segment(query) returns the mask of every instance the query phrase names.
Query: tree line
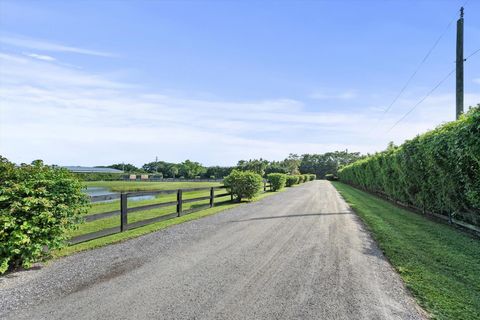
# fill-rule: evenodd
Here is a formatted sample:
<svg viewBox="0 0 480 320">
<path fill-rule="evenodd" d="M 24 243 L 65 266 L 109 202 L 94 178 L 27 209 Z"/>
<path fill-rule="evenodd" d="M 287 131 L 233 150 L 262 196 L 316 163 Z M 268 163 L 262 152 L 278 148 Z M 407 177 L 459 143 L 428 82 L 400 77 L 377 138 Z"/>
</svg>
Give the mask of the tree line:
<svg viewBox="0 0 480 320">
<path fill-rule="evenodd" d="M 185 178 L 189 179 L 202 178 L 223 178 L 230 174 L 234 169 L 242 171 L 252 171 L 259 174 L 264 177 L 271 173 L 281 173 L 293 175 L 304 174 L 315 174 L 317 178 L 324 178 L 326 174 L 336 175 L 340 167 L 346 165 L 362 158 L 359 152 L 350 152 L 346 151 L 338 151 L 321 154 L 302 154 L 304 155 L 291 154 L 283 160 L 279 161 L 270 161 L 262 158 L 258 159 L 240 160 L 236 166 L 203 166 L 201 163 L 189 160 L 179 163 L 174 163 L 163 161 L 157 161 L 146 163 L 143 166 L 139 167 L 129 163 L 125 164 L 121 163 L 114 164 L 102 167 L 121 170 L 127 173 L 142 173 L 153 174 L 159 177 L 168 178 Z"/>
</svg>

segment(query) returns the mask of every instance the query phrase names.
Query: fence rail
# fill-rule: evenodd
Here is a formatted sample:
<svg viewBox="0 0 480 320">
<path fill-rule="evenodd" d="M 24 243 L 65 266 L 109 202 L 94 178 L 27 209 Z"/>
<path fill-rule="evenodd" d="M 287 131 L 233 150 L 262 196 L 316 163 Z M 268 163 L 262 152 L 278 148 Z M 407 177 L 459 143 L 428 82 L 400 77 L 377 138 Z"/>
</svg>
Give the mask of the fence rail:
<svg viewBox="0 0 480 320">
<path fill-rule="evenodd" d="M 150 224 L 183 216 L 198 211 L 214 207 L 215 203 L 215 199 L 230 196 L 230 201 L 234 201 L 231 192 L 225 191 L 226 186 L 218 186 L 216 187 L 190 188 L 170 190 L 142 191 L 136 192 L 123 192 L 119 194 L 113 194 L 98 196 L 90 196 L 91 202 L 94 203 L 120 199 L 120 206 L 119 210 L 98 213 L 86 216 L 84 221 L 90 222 L 113 217 L 120 216 L 120 225 L 73 237 L 68 241 L 71 245 L 122 232 Z M 132 207 L 129 207 L 128 199 L 129 197 L 158 195 L 162 194 L 176 194 L 176 200 Z M 129 223 L 128 220 L 129 214 L 137 212 L 167 207 L 175 206 L 175 212 L 168 213 L 155 217 Z M 209 191 L 209 195 L 199 197 L 184 199 L 183 196 L 185 192 L 195 192 L 197 191 Z M 183 204 L 187 204 L 204 201 L 209 200 L 208 204 L 200 205 L 200 206 L 183 210 Z M 271 191 L 271 184 L 264 182 L 263 189 L 264 193 L 268 187 Z M 219 194 L 215 193 L 219 190 L 223 192 Z M 220 201 L 223 203 L 227 201 Z"/>
</svg>

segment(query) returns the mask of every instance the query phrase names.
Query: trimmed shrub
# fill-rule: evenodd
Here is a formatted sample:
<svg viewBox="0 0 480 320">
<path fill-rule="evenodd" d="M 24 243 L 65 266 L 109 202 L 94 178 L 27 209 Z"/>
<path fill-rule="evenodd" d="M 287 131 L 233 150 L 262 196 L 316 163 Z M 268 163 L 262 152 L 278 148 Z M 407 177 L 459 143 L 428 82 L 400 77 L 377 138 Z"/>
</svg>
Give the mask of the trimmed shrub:
<svg viewBox="0 0 480 320">
<path fill-rule="evenodd" d="M 224 184 L 232 193 L 236 198 L 239 202 L 243 199 L 252 199 L 256 197 L 261 191 L 263 187 L 263 181 L 262 177 L 258 174 L 254 172 L 250 171 L 241 171 L 234 169 L 228 176 L 224 178 Z"/>
<path fill-rule="evenodd" d="M 340 180 L 353 184 L 365 189 L 382 194 L 392 199 L 415 207 L 425 212 L 431 212 L 446 215 L 450 214 L 457 219 L 480 226 L 480 104 L 458 120 L 442 125 L 431 131 L 418 136 L 398 147 L 391 146 L 386 150 L 353 163 L 342 168 L 339 172 Z"/>
<path fill-rule="evenodd" d="M 305 182 L 304 181 L 304 176 L 302 175 L 297 175 L 298 179 L 298 184 Z"/>
<path fill-rule="evenodd" d="M 17 166 L 0 156 L 0 273 L 21 266 L 28 269 L 32 263 L 45 257 L 44 246 L 50 250 L 60 248 L 64 243 L 68 231 L 74 229 L 77 223 L 79 223 L 88 206 L 88 198 L 82 191 L 83 185 L 75 176 L 65 169 L 46 166 L 40 161 L 36 161 L 31 165 L 24 164 Z"/>
<path fill-rule="evenodd" d="M 303 177 L 303 181 L 306 182 L 310 181 L 310 178 L 308 174 L 304 174 L 302 175 Z"/>
<path fill-rule="evenodd" d="M 298 180 L 298 176 L 294 175 L 287 175 L 286 178 L 286 185 L 287 187 L 291 187 L 295 184 L 297 184 L 299 179 Z"/>
<path fill-rule="evenodd" d="M 277 191 L 285 187 L 286 181 L 287 179 L 285 174 L 279 173 L 271 173 L 267 175 L 267 178 L 271 185 L 271 187 L 273 191 Z"/>
<path fill-rule="evenodd" d="M 316 180 L 316 175 L 314 174 L 310 174 L 309 177 L 310 177 L 310 181 L 312 181 Z"/>
</svg>

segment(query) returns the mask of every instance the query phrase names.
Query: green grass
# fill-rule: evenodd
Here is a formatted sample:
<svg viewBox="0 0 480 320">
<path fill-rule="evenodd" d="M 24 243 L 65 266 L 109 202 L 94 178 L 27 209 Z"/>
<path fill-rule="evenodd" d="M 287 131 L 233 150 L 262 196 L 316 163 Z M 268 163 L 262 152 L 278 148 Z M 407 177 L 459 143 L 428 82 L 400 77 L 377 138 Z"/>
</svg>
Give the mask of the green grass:
<svg viewBox="0 0 480 320">
<path fill-rule="evenodd" d="M 120 222 L 120 216 L 113 216 L 113 217 L 82 223 L 77 230 L 72 231 L 69 235 L 71 238 L 77 236 L 102 230 L 103 229 L 119 226 Z M 128 223 L 131 223 L 176 212 L 176 205 L 165 207 L 155 209 L 135 212 L 128 214 Z M 162 203 L 176 200 L 176 194 L 169 195 L 158 195 L 155 199 L 138 201 L 129 201 L 128 206 L 129 208 L 140 206 L 157 203 Z M 113 202 L 93 204 L 87 214 L 88 215 L 116 210 L 120 210 L 120 203 L 118 200 Z M 186 192 L 183 195 L 183 200 L 206 196 L 209 196 L 210 192 L 209 190 L 202 191 Z M 183 211 L 189 210 L 199 206 L 209 204 L 209 199 L 196 202 L 183 204 Z M 226 196 L 224 197 L 216 198 L 215 202 L 216 204 L 230 200 L 230 196 Z M 216 190 L 216 194 L 225 193 L 227 190 Z"/>
<path fill-rule="evenodd" d="M 340 182 L 332 182 L 339 192 L 365 223 L 390 262 L 398 272 L 408 288 L 421 306 L 435 319 L 460 319 L 467 320 L 480 319 L 480 240 L 444 224 L 426 218 L 422 216 L 404 209 L 399 208 L 388 202 Z"/>
<path fill-rule="evenodd" d="M 194 220 L 221 212 L 225 210 L 233 208 L 242 204 L 235 202 L 225 201 L 226 198 L 230 199 L 230 196 L 215 199 L 216 202 L 215 207 L 199 211 L 179 217 L 155 223 L 124 232 L 100 238 L 66 247 L 62 249 L 52 252 L 52 256 L 56 258 L 72 254 L 78 252 L 92 249 L 123 241 L 130 239 L 188 221 Z M 82 224 L 79 229 L 72 233 L 72 236 L 96 231 L 111 226 L 119 225 L 119 216 L 115 217 L 99 220 Z M 165 213 L 159 212 L 153 213 L 147 213 L 150 211 L 141 211 L 129 215 L 129 222 L 141 220 L 154 216 L 158 216 Z M 278 192 L 266 192 L 258 196 L 254 201 L 262 199 Z M 101 204 L 104 208 L 98 212 L 103 212 L 106 206 L 114 206 L 113 202 L 106 204 Z M 137 202 L 145 204 L 150 203 L 156 200 L 147 200 Z M 184 204 L 184 210 L 188 209 L 190 204 Z M 163 208 L 158 210 L 168 210 L 167 213 L 175 212 Z M 192 205 L 198 205 L 203 202 L 197 202 Z M 280 192 L 287 189 L 281 189 Z M 208 199 L 204 202 L 208 203 Z"/>
<path fill-rule="evenodd" d="M 104 187 L 109 189 L 115 192 L 130 191 L 140 191 L 163 190 L 177 189 L 188 188 L 195 188 L 219 186 L 224 184 L 220 182 L 152 182 L 130 181 L 88 181 L 84 183 L 88 187 Z"/>
</svg>

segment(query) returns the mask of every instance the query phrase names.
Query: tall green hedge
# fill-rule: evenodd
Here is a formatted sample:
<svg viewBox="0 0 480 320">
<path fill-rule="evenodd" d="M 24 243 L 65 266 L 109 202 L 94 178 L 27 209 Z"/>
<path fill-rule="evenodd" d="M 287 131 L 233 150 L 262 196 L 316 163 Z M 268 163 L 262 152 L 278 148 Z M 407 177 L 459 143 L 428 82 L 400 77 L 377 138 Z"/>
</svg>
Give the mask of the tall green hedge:
<svg viewBox="0 0 480 320">
<path fill-rule="evenodd" d="M 391 147 L 387 150 L 348 165 L 339 170 L 339 177 L 342 181 L 356 185 L 371 191 L 381 193 L 393 199 L 413 206 L 425 212 L 432 212 L 445 215 L 451 214 L 455 218 L 480 226 L 480 104 L 462 116 L 459 120 L 442 125 L 433 130 L 407 141 L 399 147 Z"/>
</svg>

